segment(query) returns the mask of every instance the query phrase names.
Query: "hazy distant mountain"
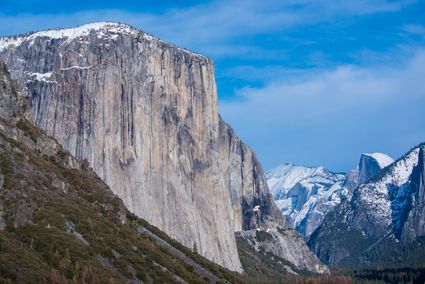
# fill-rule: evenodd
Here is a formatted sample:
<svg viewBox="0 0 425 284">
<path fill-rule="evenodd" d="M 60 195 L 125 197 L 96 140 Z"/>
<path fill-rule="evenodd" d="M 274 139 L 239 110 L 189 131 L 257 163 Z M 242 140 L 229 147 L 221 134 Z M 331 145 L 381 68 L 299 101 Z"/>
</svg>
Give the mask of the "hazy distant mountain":
<svg viewBox="0 0 425 284">
<path fill-rule="evenodd" d="M 287 224 L 295 229 L 299 232 L 308 240 L 310 236 L 321 224 L 325 216 L 337 205 L 341 203 L 341 200 L 351 198 L 351 192 L 359 185 L 369 180 L 378 174 L 380 170 L 392 163 L 393 159 L 386 155 L 381 153 L 374 153 L 372 154 L 362 154 L 357 168 L 353 170 L 348 174 L 330 172 L 323 167 L 307 167 L 290 164 L 283 164 L 273 169 L 266 172 L 267 181 L 277 205 L 282 211 L 283 215 L 286 216 Z"/>
<path fill-rule="evenodd" d="M 344 187 L 346 176 L 342 174 L 333 173 L 328 171 L 322 167 L 306 167 L 290 164 L 284 164 L 266 172 L 267 181 L 277 205 L 281 209 L 284 216 L 286 216 L 287 224 L 295 229 L 308 239 L 310 235 L 321 223 L 325 215 L 337 205 L 341 202 L 341 198 L 346 197 L 349 193 Z"/>
</svg>

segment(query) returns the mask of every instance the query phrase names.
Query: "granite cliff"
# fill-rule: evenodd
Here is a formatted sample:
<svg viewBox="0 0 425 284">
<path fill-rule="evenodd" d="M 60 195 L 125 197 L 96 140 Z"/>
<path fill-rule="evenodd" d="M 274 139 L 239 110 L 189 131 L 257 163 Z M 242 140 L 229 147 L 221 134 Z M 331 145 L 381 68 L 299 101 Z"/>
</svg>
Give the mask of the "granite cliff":
<svg viewBox="0 0 425 284">
<path fill-rule="evenodd" d="M 272 226 L 284 226 L 282 215 L 275 205 L 269 192 L 261 166 L 251 149 L 239 140 L 232 129 L 222 121 L 217 112 L 217 98 L 213 62 L 205 57 L 174 46 L 127 25 L 111 23 L 94 23 L 75 28 L 45 31 L 21 36 L 0 38 L 0 59 L 4 60 L 13 78 L 28 97 L 29 103 L 28 118 L 56 139 L 66 150 L 79 159 L 85 159 L 108 186 L 121 198 L 128 209 L 163 230 L 172 237 L 189 247 L 196 247 L 200 254 L 232 270 L 242 272 L 234 232 Z"/>
<path fill-rule="evenodd" d="M 163 232 L 128 211 L 122 202 L 94 172 L 85 161 L 76 159 L 61 147 L 54 138 L 50 137 L 42 130 L 25 119 L 25 96 L 17 90 L 16 85 L 11 81 L 5 65 L 0 61 L 0 283 L 246 283 L 247 279 L 208 260 L 172 239 Z"/>
</svg>

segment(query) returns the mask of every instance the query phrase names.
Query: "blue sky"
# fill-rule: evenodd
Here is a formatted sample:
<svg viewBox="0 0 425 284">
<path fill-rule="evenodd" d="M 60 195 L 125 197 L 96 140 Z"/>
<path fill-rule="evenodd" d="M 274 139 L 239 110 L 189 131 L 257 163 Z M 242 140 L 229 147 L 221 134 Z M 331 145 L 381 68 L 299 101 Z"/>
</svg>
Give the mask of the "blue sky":
<svg viewBox="0 0 425 284">
<path fill-rule="evenodd" d="M 0 0 L 0 36 L 48 28 L 73 26 L 94 21 L 120 21 L 136 26 L 167 41 L 208 56 L 215 61 L 220 113 L 236 130 L 241 138 L 254 148 L 266 169 L 286 161 L 306 165 L 323 165 L 334 171 L 346 171 L 355 166 L 361 153 L 380 151 L 396 158 L 425 138 L 425 1 L 351 0 L 297 0 L 279 1 L 275 0 L 191 1 L 187 0 L 173 1 L 8 1 Z"/>
</svg>

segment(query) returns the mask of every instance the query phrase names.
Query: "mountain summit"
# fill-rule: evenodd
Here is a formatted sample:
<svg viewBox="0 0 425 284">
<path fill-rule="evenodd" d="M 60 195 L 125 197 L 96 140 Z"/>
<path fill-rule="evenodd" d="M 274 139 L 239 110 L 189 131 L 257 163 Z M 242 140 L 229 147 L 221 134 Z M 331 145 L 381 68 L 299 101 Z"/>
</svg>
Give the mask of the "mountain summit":
<svg viewBox="0 0 425 284">
<path fill-rule="evenodd" d="M 392 158 L 385 154 L 379 153 L 374 153 L 370 154 L 362 154 L 360 160 L 358 169 L 359 169 L 358 175 L 358 179 L 357 183 L 360 184 L 366 182 L 377 175 L 382 169 L 394 162 Z"/>
</svg>

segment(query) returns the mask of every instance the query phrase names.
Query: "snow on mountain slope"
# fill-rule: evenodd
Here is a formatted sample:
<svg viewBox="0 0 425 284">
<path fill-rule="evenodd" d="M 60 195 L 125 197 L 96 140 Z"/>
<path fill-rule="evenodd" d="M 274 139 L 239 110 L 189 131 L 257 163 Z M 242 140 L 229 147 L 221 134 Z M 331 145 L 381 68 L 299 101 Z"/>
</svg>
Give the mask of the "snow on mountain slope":
<svg viewBox="0 0 425 284">
<path fill-rule="evenodd" d="M 360 185 L 369 181 L 379 174 L 381 170 L 394 162 L 392 158 L 385 154 L 379 153 L 361 154 L 358 167 L 347 174 L 335 173 L 329 171 L 322 167 L 307 167 L 290 164 L 283 164 L 273 169 L 266 172 L 267 182 L 277 205 L 286 217 L 287 224 L 297 230 L 307 240 L 314 231 L 322 222 L 324 218 L 334 207 L 340 203 L 342 199 L 350 199 L 352 191 Z"/>
<path fill-rule="evenodd" d="M 352 199 L 343 202 L 330 214 L 325 217 L 322 225 L 311 236 L 309 240 L 309 247 L 326 263 L 347 263 L 354 264 L 363 263 L 368 265 L 381 263 L 395 265 L 403 264 L 407 260 L 417 263 L 423 262 L 424 254 L 420 252 L 423 246 L 421 238 L 425 237 L 425 161 L 425 144 L 423 143 L 408 152 L 399 159 L 381 170 L 373 178 L 357 187 L 352 194 Z"/>
<path fill-rule="evenodd" d="M 346 178 L 345 174 L 332 173 L 321 167 L 306 167 L 290 164 L 284 164 L 266 172 L 267 181 L 277 205 L 286 217 L 288 225 L 293 227 L 303 235 L 307 240 L 310 235 L 321 223 L 325 215 L 335 206 L 341 202 L 341 198 L 349 197 L 350 193 L 344 187 Z"/>
<path fill-rule="evenodd" d="M 406 198 L 408 194 L 409 182 L 409 178 L 414 168 L 418 162 L 418 158 L 419 148 L 415 148 L 388 168 L 385 173 L 381 173 L 382 177 L 359 186 L 356 194 L 355 215 L 354 221 L 357 227 L 368 235 L 378 235 L 383 232 L 386 232 L 389 226 L 393 223 L 393 229 L 398 230 L 401 226 L 401 221 L 404 210 L 408 202 Z"/>
<path fill-rule="evenodd" d="M 166 43 L 158 38 L 131 26 L 130 25 L 112 22 L 95 22 L 72 28 L 56 29 L 35 32 L 23 35 L 0 37 L 0 52 L 9 47 L 16 47 L 24 43 L 30 43 L 31 46 L 37 38 L 63 39 L 67 40 L 62 44 L 70 43 L 72 40 L 81 38 L 83 40 L 93 32 L 99 38 L 109 38 L 115 41 L 121 35 L 141 36 L 146 40 Z M 192 52 L 169 43 L 167 44 L 192 55 L 198 56 L 206 58 L 205 56 Z"/>
<path fill-rule="evenodd" d="M 84 25 L 74 28 L 51 30 L 37 32 L 26 35 L 14 37 L 0 37 L 0 50 L 1 50 L 11 45 L 16 46 L 20 45 L 23 41 L 33 41 L 39 37 L 47 37 L 53 39 L 62 39 L 66 38 L 68 42 L 83 36 L 87 36 L 91 31 L 108 30 L 108 32 L 112 32 L 118 34 L 123 33 L 130 34 L 135 32 L 135 30 L 129 26 L 121 24 L 112 23 L 104 22 L 97 22 Z M 104 34 L 98 32 L 98 36 L 103 36 Z"/>
</svg>

